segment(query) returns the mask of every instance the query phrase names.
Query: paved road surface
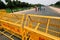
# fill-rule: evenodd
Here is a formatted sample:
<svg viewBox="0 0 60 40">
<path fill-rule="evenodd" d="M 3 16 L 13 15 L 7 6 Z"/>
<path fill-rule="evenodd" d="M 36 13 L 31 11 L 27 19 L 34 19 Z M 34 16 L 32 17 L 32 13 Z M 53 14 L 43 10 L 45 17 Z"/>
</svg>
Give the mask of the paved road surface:
<svg viewBox="0 0 60 40">
<path fill-rule="evenodd" d="M 48 16 L 56 16 L 60 17 L 60 13 L 58 13 L 50 8 L 49 7 L 45 7 L 46 10 L 44 12 L 44 10 L 36 12 L 34 11 L 36 10 L 31 10 L 23 13 L 30 14 L 36 14 Z"/>
</svg>

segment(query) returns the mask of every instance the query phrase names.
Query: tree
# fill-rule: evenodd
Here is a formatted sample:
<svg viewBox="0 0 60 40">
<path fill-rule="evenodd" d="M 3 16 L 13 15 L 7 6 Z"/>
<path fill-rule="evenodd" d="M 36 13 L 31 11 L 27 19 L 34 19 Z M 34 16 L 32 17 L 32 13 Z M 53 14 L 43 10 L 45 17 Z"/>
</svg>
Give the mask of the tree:
<svg viewBox="0 0 60 40">
<path fill-rule="evenodd" d="M 0 9 L 6 8 L 6 5 L 0 0 Z"/>
<path fill-rule="evenodd" d="M 59 1 L 55 3 L 56 8 L 57 7 L 60 7 L 60 1 Z"/>
<path fill-rule="evenodd" d="M 5 0 L 5 2 L 8 2 L 12 0 L 10 0 Z"/>
<path fill-rule="evenodd" d="M 56 2 L 55 6 L 56 5 L 60 5 L 60 1 Z"/>
<path fill-rule="evenodd" d="M 7 8 L 9 8 L 13 14 L 14 3 L 13 5 L 13 2 L 11 0 L 5 0 L 7 3 Z"/>
<path fill-rule="evenodd" d="M 7 7 L 9 8 L 13 8 L 14 6 L 13 2 L 10 0 L 5 0 L 7 3 Z"/>
<path fill-rule="evenodd" d="M 21 7 L 21 2 L 20 1 L 16 1 L 15 4 L 17 7 Z"/>
</svg>

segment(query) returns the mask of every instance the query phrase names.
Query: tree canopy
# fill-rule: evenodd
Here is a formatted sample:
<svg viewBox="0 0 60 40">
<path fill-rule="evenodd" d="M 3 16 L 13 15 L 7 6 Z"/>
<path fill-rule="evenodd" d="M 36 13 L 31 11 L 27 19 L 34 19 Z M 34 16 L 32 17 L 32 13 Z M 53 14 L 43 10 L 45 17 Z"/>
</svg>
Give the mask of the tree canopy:
<svg viewBox="0 0 60 40">
<path fill-rule="evenodd" d="M 16 0 L 17 1 L 13 0 L 14 1 L 9 0 L 5 0 L 5 2 L 8 4 L 6 5 L 0 0 L 0 9 L 3 8 L 11 8 L 22 7 L 22 8 L 25 7 L 31 7 L 33 5 L 28 3 L 27 3 Z"/>
<path fill-rule="evenodd" d="M 13 8 L 11 9 L 19 7 L 17 8 L 24 8 L 25 6 L 25 8 L 29 7 L 40 6 L 42 4 L 36 4 L 32 5 L 34 4 L 28 4 L 30 3 L 23 2 L 16 0 L 17 1 L 13 0 L 14 1 L 9 0 L 5 0 L 5 2 L 8 4 L 5 4 L 0 0 L 0 9 L 3 8 Z"/>
<path fill-rule="evenodd" d="M 6 8 L 6 5 L 0 0 L 0 9 L 5 8 Z"/>
<path fill-rule="evenodd" d="M 55 5 L 59 5 L 60 7 L 60 1 L 59 1 L 55 3 Z"/>
<path fill-rule="evenodd" d="M 49 5 L 52 6 L 60 7 L 60 1 L 59 1 L 54 4 Z"/>
</svg>

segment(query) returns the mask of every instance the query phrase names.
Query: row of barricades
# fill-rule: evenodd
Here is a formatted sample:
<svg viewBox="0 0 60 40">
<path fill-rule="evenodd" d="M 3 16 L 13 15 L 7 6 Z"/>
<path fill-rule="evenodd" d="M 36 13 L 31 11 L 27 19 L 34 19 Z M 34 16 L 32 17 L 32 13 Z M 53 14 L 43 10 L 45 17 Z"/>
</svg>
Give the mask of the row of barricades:
<svg viewBox="0 0 60 40">
<path fill-rule="evenodd" d="M 27 14 L 7 14 L 5 15 L 1 15 L 0 18 L 0 25 L 5 29 L 13 32 L 19 35 L 21 35 L 22 40 L 60 40 L 60 17 L 56 17 L 46 16 L 39 15 Z"/>
</svg>

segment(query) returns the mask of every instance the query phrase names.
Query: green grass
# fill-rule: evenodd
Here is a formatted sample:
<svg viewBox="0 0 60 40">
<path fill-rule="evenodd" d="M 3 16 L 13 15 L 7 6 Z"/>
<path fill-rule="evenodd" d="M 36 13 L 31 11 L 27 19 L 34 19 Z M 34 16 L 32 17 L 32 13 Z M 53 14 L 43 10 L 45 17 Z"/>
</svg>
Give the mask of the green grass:
<svg viewBox="0 0 60 40">
<path fill-rule="evenodd" d="M 8 7 L 6 10 L 7 13 L 11 13 L 11 11 Z"/>
<path fill-rule="evenodd" d="M 26 10 L 31 8 L 13 8 L 12 10 L 15 12 Z M 6 11 L 7 13 L 11 13 L 12 12 L 11 9 L 7 8 Z"/>
</svg>

